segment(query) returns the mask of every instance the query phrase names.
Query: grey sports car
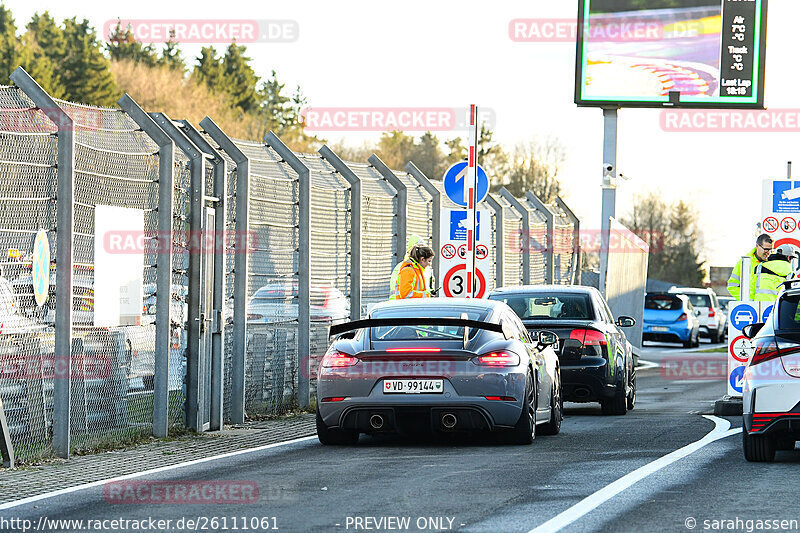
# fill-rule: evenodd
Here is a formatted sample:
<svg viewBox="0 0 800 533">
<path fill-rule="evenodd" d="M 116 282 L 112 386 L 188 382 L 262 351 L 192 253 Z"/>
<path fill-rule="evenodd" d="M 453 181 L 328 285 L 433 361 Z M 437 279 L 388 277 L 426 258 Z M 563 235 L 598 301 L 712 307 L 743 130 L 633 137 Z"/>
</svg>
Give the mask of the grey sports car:
<svg viewBox="0 0 800 533">
<path fill-rule="evenodd" d="M 334 339 L 319 367 L 317 389 L 317 434 L 322 444 L 355 444 L 361 433 L 375 434 L 387 432 L 405 434 L 420 432 L 452 433 L 478 430 L 505 431 L 513 443 L 531 444 L 537 432 L 554 435 L 560 431 L 563 410 L 559 362 L 552 346 L 558 337 L 550 331 L 541 331 L 531 336 L 515 313 L 503 302 L 485 300 L 436 298 L 389 301 L 375 306 L 367 319 L 331 326 L 330 333 Z"/>
</svg>

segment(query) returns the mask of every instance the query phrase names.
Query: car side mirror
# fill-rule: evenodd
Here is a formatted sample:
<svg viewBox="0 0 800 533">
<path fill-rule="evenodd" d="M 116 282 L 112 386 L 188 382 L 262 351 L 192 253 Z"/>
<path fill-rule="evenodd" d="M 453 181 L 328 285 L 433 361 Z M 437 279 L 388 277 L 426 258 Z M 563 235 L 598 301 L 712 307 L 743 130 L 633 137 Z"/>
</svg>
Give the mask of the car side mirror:
<svg viewBox="0 0 800 533">
<path fill-rule="evenodd" d="M 632 327 L 636 324 L 636 320 L 634 318 L 627 316 L 619 316 L 615 324 L 620 327 Z"/>
<path fill-rule="evenodd" d="M 545 330 L 540 330 L 542 331 L 538 331 L 537 336 L 538 343 L 544 346 L 549 346 L 554 345 L 558 343 L 558 336 L 553 332 Z"/>
<path fill-rule="evenodd" d="M 743 327 L 742 330 L 743 335 L 749 339 L 751 339 L 758 334 L 765 324 L 763 323 L 753 323 Z"/>
</svg>

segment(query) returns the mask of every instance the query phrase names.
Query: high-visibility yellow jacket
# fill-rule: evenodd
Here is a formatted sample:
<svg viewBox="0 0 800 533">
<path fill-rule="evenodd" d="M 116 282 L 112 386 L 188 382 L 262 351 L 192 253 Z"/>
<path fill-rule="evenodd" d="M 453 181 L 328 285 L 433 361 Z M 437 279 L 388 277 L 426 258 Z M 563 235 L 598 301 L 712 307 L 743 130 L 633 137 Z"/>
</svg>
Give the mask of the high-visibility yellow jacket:
<svg viewBox="0 0 800 533">
<path fill-rule="evenodd" d="M 786 260 L 774 259 L 758 264 L 754 270 L 756 277 L 755 294 L 754 301 L 776 301 L 781 284 L 788 279 L 792 272 L 792 266 L 790 262 Z"/>
<path fill-rule="evenodd" d="M 738 300 L 742 299 L 740 294 L 741 282 L 741 262 L 741 258 L 736 264 L 731 274 L 727 283 L 727 289 L 730 294 Z M 751 260 L 751 269 L 749 273 L 750 279 L 749 287 L 750 296 L 750 300 L 755 300 L 755 294 L 756 278 L 755 269 L 761 262 L 755 254 L 755 246 L 747 255 Z"/>
<path fill-rule="evenodd" d="M 427 290 L 422 267 L 412 259 L 408 259 L 401 264 L 397 281 L 391 295 L 390 299 L 420 298 L 431 297 Z"/>
</svg>

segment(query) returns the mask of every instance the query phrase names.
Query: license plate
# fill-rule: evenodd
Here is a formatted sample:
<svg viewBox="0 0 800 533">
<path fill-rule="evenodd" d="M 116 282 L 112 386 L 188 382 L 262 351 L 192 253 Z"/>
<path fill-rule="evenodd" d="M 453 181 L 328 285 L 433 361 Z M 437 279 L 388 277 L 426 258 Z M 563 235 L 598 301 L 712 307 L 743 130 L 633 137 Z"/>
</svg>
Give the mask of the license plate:
<svg viewBox="0 0 800 533">
<path fill-rule="evenodd" d="M 669 328 L 668 327 L 664 327 L 654 326 L 650 328 L 652 329 L 650 330 L 657 332 L 665 332 L 669 331 Z"/>
<path fill-rule="evenodd" d="M 439 379 L 404 379 L 402 380 L 384 380 L 383 391 L 386 394 L 420 394 L 424 393 L 435 394 L 439 394 L 443 393 L 443 380 Z"/>
</svg>

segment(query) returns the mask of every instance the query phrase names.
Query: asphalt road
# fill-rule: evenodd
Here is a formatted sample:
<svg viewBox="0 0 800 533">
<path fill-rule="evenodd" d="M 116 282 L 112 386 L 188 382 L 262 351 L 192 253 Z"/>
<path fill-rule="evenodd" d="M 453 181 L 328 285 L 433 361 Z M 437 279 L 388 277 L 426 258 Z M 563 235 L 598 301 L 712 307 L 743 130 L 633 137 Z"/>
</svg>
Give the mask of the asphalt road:
<svg viewBox="0 0 800 533">
<path fill-rule="evenodd" d="M 41 516 L 51 520 L 171 519 L 173 524 L 158 531 L 232 530 L 329 531 L 430 531 L 525 532 L 544 525 L 542 530 L 587 531 L 754 531 L 758 520 L 800 520 L 795 489 L 800 485 L 800 451 L 778 453 L 775 464 L 747 464 L 741 450 L 740 418 L 710 420 L 714 401 L 726 392 L 723 380 L 666 379 L 659 367 L 639 370 L 637 407 L 625 416 L 604 417 L 596 405 L 567 404 L 562 432 L 556 436 L 538 436 L 531 446 L 502 445 L 489 439 L 451 443 L 363 437 L 356 447 L 323 447 L 314 439 L 170 470 L 135 481 L 150 483 L 203 481 L 259 488 L 256 503 L 151 504 L 109 503 L 109 486 L 83 489 L 0 511 L 0 520 L 27 519 L 37 526 Z M 686 353 L 679 347 L 652 345 L 644 349 L 641 359 L 655 362 Z M 711 433 L 719 440 L 673 453 Z M 274 517 L 253 527 L 243 528 L 244 518 Z M 176 528 L 180 517 L 201 521 L 192 528 Z M 126 531 L 125 524 L 107 522 L 101 531 Z M 718 358 L 723 354 L 693 353 L 700 360 Z M 74 523 L 59 530 L 86 531 L 87 521 L 80 530 Z M 735 520 L 727 524 L 711 520 Z"/>
</svg>

